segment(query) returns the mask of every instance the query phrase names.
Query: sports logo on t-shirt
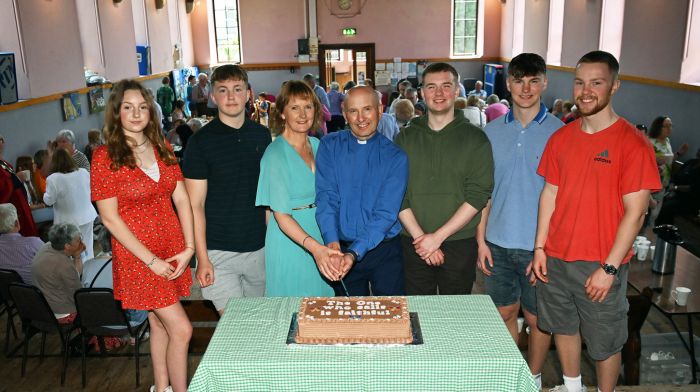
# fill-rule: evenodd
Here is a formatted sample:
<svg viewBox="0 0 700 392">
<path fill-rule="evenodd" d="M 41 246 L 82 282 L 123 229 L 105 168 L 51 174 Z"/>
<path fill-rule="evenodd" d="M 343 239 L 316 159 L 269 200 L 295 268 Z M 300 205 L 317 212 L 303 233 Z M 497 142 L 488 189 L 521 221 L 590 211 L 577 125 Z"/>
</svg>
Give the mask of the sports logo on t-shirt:
<svg viewBox="0 0 700 392">
<path fill-rule="evenodd" d="M 594 162 L 599 162 L 605 164 L 612 164 L 612 162 L 609 158 L 609 154 L 607 149 L 595 155 L 594 159 Z"/>
</svg>

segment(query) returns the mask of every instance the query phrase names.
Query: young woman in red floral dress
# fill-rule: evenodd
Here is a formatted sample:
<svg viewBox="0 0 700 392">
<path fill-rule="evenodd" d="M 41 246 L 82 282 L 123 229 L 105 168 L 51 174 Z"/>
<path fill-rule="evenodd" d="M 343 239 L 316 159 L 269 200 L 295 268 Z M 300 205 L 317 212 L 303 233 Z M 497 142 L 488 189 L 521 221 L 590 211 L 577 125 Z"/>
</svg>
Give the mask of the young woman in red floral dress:
<svg viewBox="0 0 700 392">
<path fill-rule="evenodd" d="M 91 178 L 92 198 L 96 201 L 103 223 L 113 236 L 113 275 L 115 296 L 125 309 L 140 309 L 149 311 L 151 357 L 153 362 L 155 385 L 150 391 L 185 391 L 187 386 L 187 353 L 192 327 L 179 301 L 181 296 L 188 296 L 192 280 L 188 266 L 194 250 L 193 217 L 182 174 L 173 153 L 164 140 L 155 112 L 152 94 L 136 81 L 124 80 L 114 85 L 106 110 L 105 145 L 94 151 Z M 173 202 L 178 213 L 172 207 Z"/>
</svg>

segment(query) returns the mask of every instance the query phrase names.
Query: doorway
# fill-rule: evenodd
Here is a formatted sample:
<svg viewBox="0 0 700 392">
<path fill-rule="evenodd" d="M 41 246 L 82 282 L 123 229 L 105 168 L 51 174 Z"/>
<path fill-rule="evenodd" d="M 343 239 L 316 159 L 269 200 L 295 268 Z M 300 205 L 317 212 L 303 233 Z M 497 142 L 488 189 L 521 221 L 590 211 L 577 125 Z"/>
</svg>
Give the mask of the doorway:
<svg viewBox="0 0 700 392">
<path fill-rule="evenodd" d="M 353 81 L 357 84 L 363 84 L 366 78 L 373 79 L 375 67 L 375 43 L 364 43 L 362 44 L 323 44 L 319 45 L 319 82 L 322 87 L 327 90 L 332 81 L 338 82 L 342 90 L 343 86 L 349 81 Z"/>
</svg>

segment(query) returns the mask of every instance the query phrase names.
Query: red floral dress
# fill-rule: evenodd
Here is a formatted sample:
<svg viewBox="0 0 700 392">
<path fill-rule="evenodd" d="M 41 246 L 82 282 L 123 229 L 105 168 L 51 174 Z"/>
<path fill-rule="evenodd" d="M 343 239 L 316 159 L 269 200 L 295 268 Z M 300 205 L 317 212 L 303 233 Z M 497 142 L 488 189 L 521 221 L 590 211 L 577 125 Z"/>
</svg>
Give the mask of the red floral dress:
<svg viewBox="0 0 700 392">
<path fill-rule="evenodd" d="M 138 167 L 133 169 L 123 166 L 117 172 L 110 169 L 111 162 L 106 147 L 102 146 L 94 152 L 91 173 L 91 183 L 92 199 L 96 201 L 116 197 L 120 216 L 137 239 L 159 258 L 164 259 L 171 257 L 185 249 L 184 238 L 179 220 L 172 206 L 171 197 L 178 181 L 184 180 L 178 164 L 167 166 L 155 152 L 160 173 L 159 182 L 154 181 Z M 172 281 L 157 275 L 113 237 L 113 283 L 115 298 L 121 300 L 124 309 L 150 310 L 166 307 L 179 301 L 180 297 L 189 295 L 192 278 L 188 268 L 180 277 Z"/>
</svg>

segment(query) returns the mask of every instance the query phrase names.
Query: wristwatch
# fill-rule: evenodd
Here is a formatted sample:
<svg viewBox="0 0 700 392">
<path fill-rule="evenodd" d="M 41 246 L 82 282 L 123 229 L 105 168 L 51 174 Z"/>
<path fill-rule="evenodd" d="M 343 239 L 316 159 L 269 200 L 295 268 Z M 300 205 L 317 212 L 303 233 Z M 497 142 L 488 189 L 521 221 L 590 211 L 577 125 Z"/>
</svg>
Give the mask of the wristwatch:
<svg viewBox="0 0 700 392">
<path fill-rule="evenodd" d="M 618 269 L 612 265 L 608 264 L 604 264 L 600 267 L 604 270 L 606 274 L 611 275 L 615 275 L 618 273 Z"/>
<path fill-rule="evenodd" d="M 348 254 L 353 258 L 353 262 L 357 262 L 358 260 L 358 255 L 355 251 L 348 249 L 348 251 L 344 254 Z"/>
</svg>

